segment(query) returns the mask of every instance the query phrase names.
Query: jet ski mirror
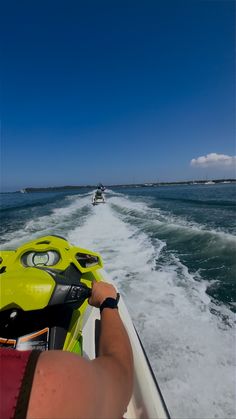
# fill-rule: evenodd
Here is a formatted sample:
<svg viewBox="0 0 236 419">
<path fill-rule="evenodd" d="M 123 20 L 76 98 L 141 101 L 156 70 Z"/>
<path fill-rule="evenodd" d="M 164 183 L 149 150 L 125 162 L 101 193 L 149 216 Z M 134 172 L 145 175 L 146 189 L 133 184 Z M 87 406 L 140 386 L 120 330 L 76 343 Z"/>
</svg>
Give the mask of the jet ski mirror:
<svg viewBox="0 0 236 419">
<path fill-rule="evenodd" d="M 77 261 L 78 261 L 81 267 L 86 268 L 95 267 L 93 266 L 99 265 L 99 260 L 98 256 L 93 255 L 89 254 L 80 253 L 78 252 L 75 256 Z"/>
</svg>

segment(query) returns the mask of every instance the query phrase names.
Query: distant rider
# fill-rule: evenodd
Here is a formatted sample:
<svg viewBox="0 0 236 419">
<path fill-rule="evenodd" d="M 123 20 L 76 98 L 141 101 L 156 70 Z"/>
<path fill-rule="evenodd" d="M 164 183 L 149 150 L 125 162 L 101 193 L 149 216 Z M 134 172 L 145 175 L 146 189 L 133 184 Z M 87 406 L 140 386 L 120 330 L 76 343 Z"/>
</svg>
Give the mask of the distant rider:
<svg viewBox="0 0 236 419">
<path fill-rule="evenodd" d="M 100 187 L 99 187 L 96 192 L 96 198 L 102 198 L 102 191 Z"/>
</svg>

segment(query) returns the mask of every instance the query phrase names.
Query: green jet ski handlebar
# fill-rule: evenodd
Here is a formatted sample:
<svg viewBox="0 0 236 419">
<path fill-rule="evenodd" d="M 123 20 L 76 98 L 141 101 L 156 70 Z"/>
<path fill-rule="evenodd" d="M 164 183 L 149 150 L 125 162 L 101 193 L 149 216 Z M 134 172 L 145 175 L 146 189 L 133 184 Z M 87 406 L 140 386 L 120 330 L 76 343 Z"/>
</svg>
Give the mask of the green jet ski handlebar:
<svg viewBox="0 0 236 419">
<path fill-rule="evenodd" d="M 88 250 L 73 246 L 64 238 L 57 236 L 46 236 L 27 243 L 15 250 L 11 251 L 0 251 L 0 277 L 1 291 L 0 310 L 2 311 L 14 308 L 26 311 L 43 309 L 48 306 L 64 304 L 73 304 L 78 307 L 91 295 L 91 291 L 92 281 L 94 277 L 93 272 L 103 267 L 102 259 L 99 254 Z"/>
</svg>

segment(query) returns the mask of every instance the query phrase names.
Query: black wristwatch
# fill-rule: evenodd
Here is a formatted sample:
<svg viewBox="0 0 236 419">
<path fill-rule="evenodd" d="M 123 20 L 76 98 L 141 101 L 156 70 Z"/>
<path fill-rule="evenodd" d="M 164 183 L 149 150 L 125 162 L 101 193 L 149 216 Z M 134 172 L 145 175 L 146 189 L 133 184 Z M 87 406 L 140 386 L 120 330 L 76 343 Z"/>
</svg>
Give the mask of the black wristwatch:
<svg viewBox="0 0 236 419">
<path fill-rule="evenodd" d="M 114 309 L 118 309 L 118 298 L 116 299 L 109 297 L 107 298 L 103 301 L 103 302 L 100 307 L 100 313 L 102 313 L 103 309 L 106 308 Z"/>
</svg>

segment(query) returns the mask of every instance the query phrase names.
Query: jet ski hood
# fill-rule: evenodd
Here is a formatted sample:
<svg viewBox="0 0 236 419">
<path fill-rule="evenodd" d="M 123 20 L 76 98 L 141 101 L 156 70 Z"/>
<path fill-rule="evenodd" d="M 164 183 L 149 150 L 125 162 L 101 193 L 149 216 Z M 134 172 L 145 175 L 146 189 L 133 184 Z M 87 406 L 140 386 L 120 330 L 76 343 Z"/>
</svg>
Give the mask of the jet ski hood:
<svg viewBox="0 0 236 419">
<path fill-rule="evenodd" d="M 49 305 L 61 304 L 72 301 L 74 293 L 78 297 L 73 285 L 82 288 L 81 278 L 88 273 L 103 267 L 101 258 L 99 254 L 69 244 L 67 240 L 57 236 L 46 236 L 28 243 L 13 251 L 0 251 L 0 279 L 1 289 L 0 310 L 5 310 L 11 308 L 20 308 L 26 311 L 31 310 L 41 309 Z"/>
</svg>

